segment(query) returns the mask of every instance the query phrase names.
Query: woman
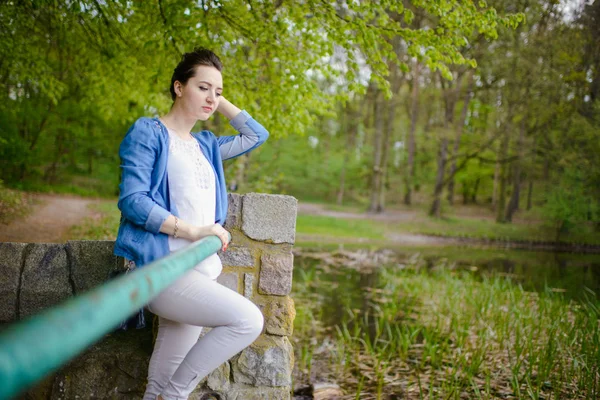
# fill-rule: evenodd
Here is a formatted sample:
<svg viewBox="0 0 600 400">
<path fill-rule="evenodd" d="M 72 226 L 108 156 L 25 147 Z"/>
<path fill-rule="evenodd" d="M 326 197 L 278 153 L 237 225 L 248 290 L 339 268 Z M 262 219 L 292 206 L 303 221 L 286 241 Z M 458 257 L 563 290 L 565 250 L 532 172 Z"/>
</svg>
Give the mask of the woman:
<svg viewBox="0 0 600 400">
<path fill-rule="evenodd" d="M 211 50 L 197 49 L 185 54 L 173 74 L 170 90 L 174 103 L 170 111 L 158 119 L 140 118 L 132 126 L 120 146 L 122 174 L 118 207 L 123 212 L 114 253 L 123 257 L 136 267 L 140 267 L 206 236 L 215 235 L 221 239 L 223 252 L 228 246 L 229 234 L 223 227 L 227 211 L 227 197 L 222 160 L 236 157 L 257 147 L 267 139 L 268 133 L 261 125 L 222 96 L 222 63 Z M 215 253 L 196 266 L 163 292 L 147 308 L 159 317 L 159 329 L 149 368 L 145 399 L 186 399 L 201 379 L 255 340 L 262 331 L 263 317 L 258 308 L 243 296 L 215 282 L 222 269 L 220 258 Z M 207 121 L 216 110 L 227 118 L 240 135 L 217 137 L 210 131 L 190 133 L 196 121 Z M 198 340 L 202 327 L 213 327 L 211 331 Z"/>
</svg>

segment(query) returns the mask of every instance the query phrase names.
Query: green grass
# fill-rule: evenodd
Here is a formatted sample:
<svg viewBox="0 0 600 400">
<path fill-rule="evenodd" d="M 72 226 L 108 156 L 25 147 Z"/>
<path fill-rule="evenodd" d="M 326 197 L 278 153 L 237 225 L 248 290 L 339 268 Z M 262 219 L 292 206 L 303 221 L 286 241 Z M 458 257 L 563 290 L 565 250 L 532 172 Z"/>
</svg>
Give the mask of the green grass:
<svg viewBox="0 0 600 400">
<path fill-rule="evenodd" d="M 347 219 L 322 216 L 304 215 L 300 214 L 297 218 L 296 225 L 296 230 L 298 234 L 336 237 L 340 238 L 371 239 L 385 239 L 385 228 L 379 223 L 364 219 Z"/>
<path fill-rule="evenodd" d="M 497 223 L 491 220 L 450 217 L 439 219 L 427 216 L 422 214 L 417 221 L 405 222 L 401 221 L 393 224 L 387 224 L 387 227 L 396 230 L 415 233 L 441 236 L 504 240 L 537 241 L 555 241 L 555 232 L 540 222 L 516 223 Z M 600 244 L 600 232 L 594 232 L 592 226 L 580 225 L 577 231 L 568 233 L 561 237 L 561 241 L 571 243 L 579 243 Z"/>
<path fill-rule="evenodd" d="M 402 269 L 392 266 L 359 273 L 338 267 L 309 264 L 298 258 L 293 293 L 297 312 L 294 335 L 297 364 L 296 380 L 317 376 L 321 379 L 335 379 L 346 391 L 345 399 L 358 398 L 386 399 L 393 395 L 400 398 L 475 399 L 509 398 L 530 399 L 572 399 L 597 398 L 600 394 L 600 303 L 594 292 L 588 291 L 581 301 L 576 303 L 553 291 L 529 292 L 505 277 L 497 276 L 480 277 L 469 271 L 452 269 L 442 262 L 431 270 L 422 268 L 422 259 L 415 258 Z"/>
<path fill-rule="evenodd" d="M 374 239 L 388 241 L 387 235 L 395 233 L 409 233 L 448 237 L 482 239 L 504 241 L 554 241 L 555 233 L 541 222 L 524 222 L 508 224 L 500 224 L 488 219 L 483 219 L 448 217 L 440 219 L 431 217 L 422 212 L 414 212 L 408 220 L 374 220 L 366 218 L 356 218 L 352 219 L 318 215 L 311 215 L 299 214 L 297 221 L 297 231 L 302 242 L 311 242 L 309 235 L 320 236 L 323 241 L 334 241 L 339 238 Z M 600 245 L 600 233 L 594 231 L 592 226 L 580 225 L 577 231 L 563 235 L 561 242 L 570 243 L 583 243 Z"/>
<path fill-rule="evenodd" d="M 30 212 L 34 203 L 33 199 L 28 193 L 17 190 L 10 189 L 5 187 L 1 179 L 0 180 L 0 223 L 7 224 L 17 218 L 23 218 Z"/>
<path fill-rule="evenodd" d="M 65 240 L 115 240 L 119 226 L 120 214 L 116 204 L 116 200 L 94 204 L 90 206 L 94 212 L 94 216 L 83 220 L 82 223 L 70 229 Z"/>
</svg>

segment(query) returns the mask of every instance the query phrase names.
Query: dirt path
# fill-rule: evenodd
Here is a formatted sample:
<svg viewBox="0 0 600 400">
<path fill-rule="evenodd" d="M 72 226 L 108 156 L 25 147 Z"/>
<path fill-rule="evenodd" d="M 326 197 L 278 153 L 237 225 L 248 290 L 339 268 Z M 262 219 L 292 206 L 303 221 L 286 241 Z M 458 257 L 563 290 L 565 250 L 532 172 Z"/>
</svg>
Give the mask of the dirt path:
<svg viewBox="0 0 600 400">
<path fill-rule="evenodd" d="M 34 194 L 35 203 L 32 213 L 23 219 L 17 219 L 8 224 L 0 224 L 0 242 L 46 243 L 60 243 L 70 227 L 79 224 L 83 218 L 94 215 L 88 206 L 99 201 L 99 200 L 68 195 Z"/>
</svg>

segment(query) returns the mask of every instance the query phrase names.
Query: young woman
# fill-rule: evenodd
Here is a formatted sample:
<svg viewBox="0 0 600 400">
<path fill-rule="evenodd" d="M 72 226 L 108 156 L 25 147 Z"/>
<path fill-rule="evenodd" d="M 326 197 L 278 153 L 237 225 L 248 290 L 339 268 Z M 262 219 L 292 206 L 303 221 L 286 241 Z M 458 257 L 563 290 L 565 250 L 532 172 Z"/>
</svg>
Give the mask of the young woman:
<svg viewBox="0 0 600 400">
<path fill-rule="evenodd" d="M 114 254 L 124 257 L 130 264 L 140 267 L 206 236 L 215 235 L 220 237 L 224 251 L 228 244 L 228 233 L 223 227 L 227 211 L 227 197 L 222 160 L 236 157 L 257 147 L 267 139 L 269 133 L 246 112 L 242 111 L 223 97 L 222 63 L 211 50 L 197 49 L 184 55 L 173 73 L 170 90 L 174 102 L 170 112 L 159 118 L 139 118 L 129 130 L 120 147 L 122 175 L 118 205 L 122 213 Z M 263 329 L 263 317 L 258 308 L 243 296 L 215 282 L 222 269 L 220 258 L 215 253 L 196 266 L 163 292 L 147 306 L 159 319 L 159 329 L 149 367 L 147 388 L 143 399 L 186 399 L 201 379 L 254 341 Z M 227 118 L 240 135 L 216 137 L 211 131 L 190 132 L 196 122 L 208 120 L 216 111 Z M 212 327 L 211 331 L 199 339 L 202 327 Z"/>
</svg>

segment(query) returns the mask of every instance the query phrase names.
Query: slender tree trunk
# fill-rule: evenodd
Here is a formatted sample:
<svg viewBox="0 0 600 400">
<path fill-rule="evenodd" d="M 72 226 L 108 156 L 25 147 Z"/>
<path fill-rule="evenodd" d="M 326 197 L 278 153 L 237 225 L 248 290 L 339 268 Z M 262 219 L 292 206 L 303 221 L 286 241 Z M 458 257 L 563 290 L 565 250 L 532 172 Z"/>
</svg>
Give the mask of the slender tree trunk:
<svg viewBox="0 0 600 400">
<path fill-rule="evenodd" d="M 500 163 L 499 181 L 498 188 L 498 199 L 496 211 L 497 216 L 495 221 L 501 223 L 505 222 L 506 190 L 506 173 L 507 167 L 506 163 Z M 505 127 L 498 157 L 499 160 L 505 160 L 508 153 L 509 139 L 508 127 Z"/>
<path fill-rule="evenodd" d="M 449 135 L 451 128 L 453 125 L 456 93 L 453 87 L 444 88 L 445 83 L 442 77 L 441 84 L 443 91 L 444 110 L 445 112 L 444 119 L 444 124 L 442 132 L 443 137 L 442 138 L 438 155 L 438 168 L 436 177 L 436 181 L 434 189 L 434 199 L 428 215 L 437 217 L 441 217 L 441 200 L 442 194 L 445 184 L 444 180 L 445 176 L 445 169 L 447 164 Z"/>
<path fill-rule="evenodd" d="M 530 180 L 529 183 L 527 199 L 527 211 L 531 210 L 532 206 L 532 198 L 533 184 L 533 180 Z"/>
<path fill-rule="evenodd" d="M 347 133 L 346 140 L 346 147 L 344 155 L 344 160 L 341 168 L 340 177 L 340 184 L 337 196 L 337 204 L 341 205 L 344 199 L 345 189 L 346 168 L 352 152 L 357 132 L 357 124 L 355 118 L 353 103 L 347 102 L 345 109 L 345 114 L 343 112 L 342 133 Z"/>
<path fill-rule="evenodd" d="M 498 160 L 495 164 L 494 177 L 493 183 L 492 200 L 492 209 L 496 211 L 498 200 L 498 189 L 500 177 L 501 168 L 501 164 Z"/>
<path fill-rule="evenodd" d="M 446 164 L 447 157 L 448 139 L 447 137 L 444 137 L 441 142 L 438 157 L 438 166 L 435 186 L 434 191 L 434 200 L 428 215 L 434 216 L 439 218 L 441 215 L 441 200 L 443 188 L 444 175 Z"/>
<path fill-rule="evenodd" d="M 417 60 L 415 62 L 412 83 L 413 84 L 412 91 L 411 122 L 408 139 L 407 148 L 408 152 L 407 163 L 404 173 L 405 179 L 405 193 L 404 202 L 406 205 L 410 205 L 412 200 L 412 190 L 415 167 L 414 163 L 415 155 L 415 132 L 418 119 L 419 103 L 419 89 L 420 65 Z"/>
<path fill-rule="evenodd" d="M 471 198 L 471 202 L 475 204 L 477 203 L 477 196 L 480 183 L 481 179 L 482 178 L 478 177 L 475 182 L 472 192 Z"/>
<path fill-rule="evenodd" d="M 473 73 L 470 73 L 466 90 L 461 116 L 456 127 L 456 136 L 453 149 L 453 159 L 450 168 L 449 179 L 447 191 L 447 199 L 450 204 L 453 204 L 455 180 L 454 177 L 457 164 L 457 157 L 466 119 L 470 101 L 472 93 L 471 94 L 473 79 Z"/>
<path fill-rule="evenodd" d="M 505 222 L 512 222 L 512 218 L 514 214 L 519 208 L 519 204 L 521 180 L 521 167 L 523 152 L 522 150 L 524 137 L 525 125 L 526 118 L 523 118 L 520 123 L 519 137 L 517 143 L 517 151 L 518 157 L 516 161 L 514 161 L 513 168 L 513 190 L 511 198 L 508 207 L 506 211 Z"/>
<path fill-rule="evenodd" d="M 371 212 L 379 212 L 378 208 L 378 203 L 380 187 L 382 183 L 383 172 L 381 166 L 384 134 L 383 133 L 383 128 L 384 120 L 382 110 L 381 94 L 379 89 L 377 89 L 374 98 L 374 126 L 373 149 L 373 158 L 370 191 L 370 203 L 368 211 Z"/>
</svg>

